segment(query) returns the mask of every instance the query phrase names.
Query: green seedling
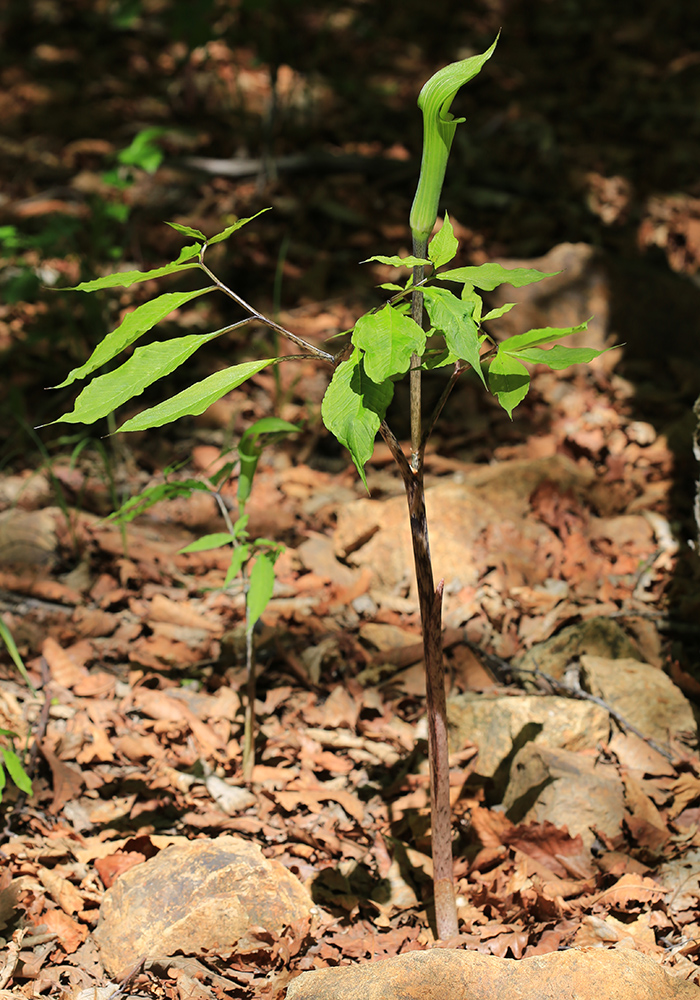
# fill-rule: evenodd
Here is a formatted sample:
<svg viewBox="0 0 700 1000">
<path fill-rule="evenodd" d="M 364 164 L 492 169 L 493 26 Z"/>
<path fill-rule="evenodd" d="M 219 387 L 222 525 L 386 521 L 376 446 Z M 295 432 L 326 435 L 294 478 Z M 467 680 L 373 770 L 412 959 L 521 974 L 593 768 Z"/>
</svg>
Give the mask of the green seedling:
<svg viewBox="0 0 700 1000">
<path fill-rule="evenodd" d="M 0 803 L 9 776 L 20 791 L 28 795 L 32 795 L 32 783 L 24 767 L 21 759 L 14 749 L 14 740 L 19 738 L 17 733 L 0 727 L 0 737 L 4 737 L 9 742 L 9 746 L 0 746 Z M 0 617 L 0 638 L 4 644 L 15 666 L 34 696 L 37 692 L 30 679 L 11 632 L 4 621 Z"/>
<path fill-rule="evenodd" d="M 0 802 L 2 802 L 2 796 L 7 783 L 8 775 L 20 791 L 27 795 L 32 795 L 32 783 L 24 767 L 20 758 L 14 749 L 14 739 L 18 739 L 18 734 L 0 727 L 0 736 L 10 740 L 10 747 L 0 746 Z"/>
<path fill-rule="evenodd" d="M 266 538 L 250 539 L 247 528 L 249 519 L 246 509 L 258 463 L 264 448 L 287 434 L 299 431 L 298 426 L 276 417 L 265 417 L 253 424 L 242 436 L 237 449 L 238 460 L 228 462 L 205 483 L 198 479 L 168 480 L 167 476 L 177 470 L 170 468 L 165 470 L 165 481 L 130 498 L 106 520 L 117 521 L 122 527 L 160 501 L 179 498 L 201 490 L 214 494 L 227 530 L 202 536 L 180 550 L 180 554 L 201 552 L 231 546 L 231 558 L 223 585 L 225 590 L 241 575 L 245 600 L 246 689 L 242 770 L 245 781 L 251 781 L 254 762 L 255 722 L 254 709 L 256 682 L 254 647 L 254 629 L 272 597 L 275 579 L 275 563 L 285 546 Z M 233 521 L 221 494 L 221 489 L 238 465 L 237 498 L 238 518 Z"/>
<path fill-rule="evenodd" d="M 204 536 L 180 551 L 184 553 L 231 546 L 231 559 L 223 587 L 228 586 L 238 575 L 242 574 L 245 602 L 246 689 L 242 767 L 244 780 L 250 783 L 254 766 L 255 718 L 254 709 L 256 685 L 254 646 L 254 629 L 272 597 L 275 578 L 275 563 L 285 546 L 265 538 L 249 539 L 247 528 L 249 516 L 246 512 L 246 505 L 251 493 L 254 476 L 264 447 L 277 437 L 300 430 L 296 425 L 275 417 L 267 417 L 259 420 L 243 434 L 237 449 L 239 462 L 237 494 L 238 519 L 233 523 L 219 492 L 216 495 L 228 531 Z M 225 468 L 219 476 L 230 475 L 231 468 Z"/>
<path fill-rule="evenodd" d="M 587 326 L 532 330 L 499 343 L 490 335 L 487 324 L 512 306 L 484 313 L 482 294 L 504 284 L 519 288 L 548 276 L 529 267 L 509 269 L 495 263 L 444 269 L 456 257 L 458 246 L 448 215 L 431 241 L 449 152 L 457 123 L 448 110 L 458 89 L 479 72 L 493 52 L 495 43 L 487 51 L 440 70 L 423 88 L 419 101 L 424 117 L 425 141 L 419 182 L 410 217 L 414 254 L 408 258 L 380 255 L 368 259 L 413 270 L 408 281 L 381 286 L 392 293 L 387 302 L 357 319 L 348 348 L 336 356 L 304 340 L 260 312 L 218 278 L 205 262 L 208 247 L 231 237 L 258 216 L 242 219 L 211 238 L 191 227 L 170 223 L 188 242 L 176 260 L 148 272 L 119 272 L 77 285 L 81 292 L 128 287 L 135 283 L 197 269 L 207 278 L 204 287 L 191 291 L 166 293 L 138 307 L 97 346 L 85 364 L 71 372 L 62 386 L 87 377 L 112 360 L 179 305 L 215 290 L 225 295 L 244 311 L 245 317 L 213 333 L 183 336 L 137 348 L 123 365 L 97 377 L 78 395 L 72 411 L 58 419 L 67 422 L 91 423 L 107 415 L 186 362 L 199 347 L 254 320 L 300 347 L 303 355 L 324 361 L 333 372 L 320 409 L 325 425 L 348 450 L 366 487 L 365 466 L 372 454 L 377 433 L 381 434 L 399 467 L 408 501 L 426 668 L 436 929 L 439 937 L 448 939 L 458 933 L 453 881 L 447 733 L 441 630 L 442 581 L 435 587 L 430 555 L 423 480 L 425 446 L 446 401 L 462 375 L 471 370 L 509 415 L 528 393 L 532 363 L 557 369 L 590 361 L 603 352 L 590 348 L 570 348 L 553 343 Z M 117 428 L 121 431 L 144 431 L 202 411 L 258 372 L 287 359 L 277 356 L 244 361 L 219 371 L 131 417 Z M 407 459 L 385 418 L 397 380 L 409 374 L 412 455 Z M 424 416 L 421 405 L 422 371 L 446 368 L 445 387 L 432 413 Z M 270 592 L 272 556 L 259 555 L 250 572 L 249 585 L 264 596 Z M 232 529 L 227 539 L 241 568 L 246 558 L 235 552 L 246 544 Z M 256 454 L 253 440 L 243 445 L 244 456 Z M 248 631 L 259 605 L 248 606 Z"/>
</svg>

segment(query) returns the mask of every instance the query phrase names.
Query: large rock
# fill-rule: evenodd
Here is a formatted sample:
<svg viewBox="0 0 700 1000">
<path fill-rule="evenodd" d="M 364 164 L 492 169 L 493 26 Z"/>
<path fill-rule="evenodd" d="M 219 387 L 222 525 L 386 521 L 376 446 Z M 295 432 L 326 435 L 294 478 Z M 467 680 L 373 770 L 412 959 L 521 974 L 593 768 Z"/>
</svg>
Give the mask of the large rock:
<svg viewBox="0 0 700 1000">
<path fill-rule="evenodd" d="M 592 702 L 580 701 L 554 696 L 490 696 L 469 692 L 448 699 L 449 736 L 452 750 L 459 750 L 467 740 L 476 743 L 480 752 L 475 764 L 475 772 L 485 777 L 492 777 L 501 765 L 526 742 L 532 741 L 537 744 L 574 751 L 595 747 L 601 742 L 607 742 L 609 735 L 609 716 L 605 710 Z"/>
<path fill-rule="evenodd" d="M 348 967 L 338 967 L 303 973 L 288 987 L 287 1000 L 412 1000 L 535 1000 L 685 1000 L 700 1000 L 700 989 L 686 981 L 670 976 L 650 957 L 630 950 L 610 951 L 601 949 L 560 951 L 517 961 L 459 950 L 437 949 L 425 952 L 410 952 L 387 960 Z"/>
<path fill-rule="evenodd" d="M 258 846 L 237 837 L 223 836 L 213 840 L 196 840 L 185 846 L 172 846 L 124 873 L 106 893 L 100 909 L 100 918 L 95 934 L 105 967 L 112 975 L 132 964 L 140 954 L 151 958 L 171 956 L 179 951 L 186 955 L 230 949 L 238 942 L 245 944 L 248 930 L 253 926 L 277 933 L 290 923 L 310 915 L 312 904 L 311 897 L 300 881 L 277 861 L 266 859 Z"/>
<path fill-rule="evenodd" d="M 546 566 L 532 562 L 532 547 L 549 536 L 549 529 L 541 522 L 529 517 L 531 493 L 545 480 L 552 480 L 563 491 L 571 489 L 582 493 L 591 484 L 594 474 L 580 468 L 565 456 L 555 455 L 539 459 L 504 462 L 494 466 L 480 467 L 465 475 L 462 482 L 442 482 L 426 490 L 426 505 L 430 527 L 430 545 L 435 577 L 445 579 L 446 600 L 461 587 L 476 585 L 493 556 L 485 536 L 488 526 L 507 524 L 512 530 L 508 537 L 517 537 L 522 543 L 499 552 L 499 560 L 506 566 L 508 578 L 513 582 L 534 585 L 543 582 L 547 576 Z M 376 584 L 389 591 L 406 584 L 415 593 L 413 561 L 408 513 L 405 497 L 401 495 L 382 501 L 363 498 L 340 507 L 334 540 L 337 554 L 352 564 L 372 567 Z"/>
<path fill-rule="evenodd" d="M 537 670 L 559 681 L 572 660 L 585 654 L 614 659 L 623 658 L 633 658 L 640 659 L 639 653 L 631 640 L 616 621 L 607 618 L 597 617 L 567 627 L 551 638 L 537 645 L 516 660 L 514 664 L 515 671 L 525 683 L 533 683 L 526 672 Z"/>
<path fill-rule="evenodd" d="M 584 845 L 589 849 L 595 840 L 594 828 L 612 839 L 620 833 L 624 812 L 624 786 L 616 767 L 597 761 L 595 757 L 560 749 L 553 749 L 528 743 L 515 755 L 511 769 L 510 778 L 503 800 L 503 805 L 510 819 L 515 823 L 543 822 L 547 820 L 559 827 L 565 826 L 572 836 L 581 835 Z"/>
<path fill-rule="evenodd" d="M 691 704 L 669 677 L 661 670 L 632 658 L 611 659 L 607 657 L 583 654 L 580 659 L 583 686 L 591 693 L 601 698 L 646 737 L 665 744 L 672 738 L 681 739 L 694 744 L 697 738 L 697 726 Z"/>
</svg>

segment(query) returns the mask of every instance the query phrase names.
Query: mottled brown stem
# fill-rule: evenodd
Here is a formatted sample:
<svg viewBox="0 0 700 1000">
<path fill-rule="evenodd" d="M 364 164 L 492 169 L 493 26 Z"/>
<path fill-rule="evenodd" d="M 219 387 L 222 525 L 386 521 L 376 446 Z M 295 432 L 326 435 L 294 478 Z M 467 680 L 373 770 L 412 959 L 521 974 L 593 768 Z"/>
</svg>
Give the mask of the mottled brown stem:
<svg viewBox="0 0 700 1000">
<path fill-rule="evenodd" d="M 430 555 L 423 472 L 424 441 L 409 463 L 392 431 L 384 421 L 379 429 L 398 466 L 403 479 L 408 503 L 417 586 L 421 617 L 426 681 L 431 803 L 431 815 L 435 918 L 437 937 L 444 940 L 458 935 L 458 924 L 454 888 L 449 790 L 449 762 L 447 732 L 447 720 L 441 625 L 443 581 L 435 589 Z M 412 468 L 416 459 L 417 469 Z"/>
<path fill-rule="evenodd" d="M 430 555 L 422 467 L 406 484 L 417 585 L 422 626 L 426 681 L 431 803 L 431 818 L 435 914 L 437 937 L 446 940 L 459 934 L 454 889 L 451 826 L 451 809 L 449 795 L 449 768 L 446 701 L 441 628 L 443 580 L 435 589 Z"/>
<path fill-rule="evenodd" d="M 421 366 L 422 360 L 420 354 L 414 353 L 411 357 L 409 372 L 411 443 L 411 467 L 415 473 L 422 463 L 422 417 Z M 424 265 L 413 267 L 413 282 L 414 290 L 412 294 L 411 307 L 412 318 L 419 326 L 423 326 L 423 293 L 417 290 L 417 286 L 424 280 Z M 414 236 L 413 241 L 413 254 L 417 257 L 424 257 L 427 249 L 427 242 L 419 240 Z"/>
</svg>

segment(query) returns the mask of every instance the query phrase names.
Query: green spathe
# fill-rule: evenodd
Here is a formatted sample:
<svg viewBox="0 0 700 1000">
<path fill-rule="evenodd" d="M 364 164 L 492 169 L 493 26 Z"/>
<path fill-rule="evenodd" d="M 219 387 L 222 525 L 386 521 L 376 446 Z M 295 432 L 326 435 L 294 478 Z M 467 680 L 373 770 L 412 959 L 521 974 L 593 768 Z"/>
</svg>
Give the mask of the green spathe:
<svg viewBox="0 0 700 1000">
<path fill-rule="evenodd" d="M 420 176 L 409 219 L 414 240 L 423 243 L 427 242 L 436 220 L 439 201 L 450 151 L 457 125 L 466 119 L 456 119 L 449 110 L 453 100 L 460 88 L 478 74 L 495 49 L 498 37 L 486 52 L 448 65 L 434 74 L 423 86 L 418 99 L 418 105 L 423 112 L 424 134 Z"/>
</svg>

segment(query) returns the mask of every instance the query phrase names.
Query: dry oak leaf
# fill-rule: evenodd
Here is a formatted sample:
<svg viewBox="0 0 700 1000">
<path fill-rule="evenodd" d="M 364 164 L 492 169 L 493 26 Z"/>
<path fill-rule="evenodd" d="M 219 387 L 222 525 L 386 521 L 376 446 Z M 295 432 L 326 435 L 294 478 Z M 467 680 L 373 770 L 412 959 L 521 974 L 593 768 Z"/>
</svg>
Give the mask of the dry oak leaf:
<svg viewBox="0 0 700 1000">
<path fill-rule="evenodd" d="M 88 928 L 80 924 L 60 909 L 51 909 L 45 911 L 38 920 L 47 927 L 49 933 L 55 933 L 62 947 L 67 954 L 73 954 L 86 939 L 88 934 Z"/>
<path fill-rule="evenodd" d="M 591 898 L 590 903 L 595 904 L 602 904 L 617 909 L 630 910 L 640 906 L 645 903 L 655 902 L 670 891 L 649 877 L 629 873 L 624 875 L 612 886 L 601 891 Z"/>
<path fill-rule="evenodd" d="M 40 867 L 37 874 L 40 881 L 56 904 L 67 914 L 71 916 L 81 913 L 83 909 L 83 898 L 77 888 L 68 880 L 52 869 Z"/>
</svg>

